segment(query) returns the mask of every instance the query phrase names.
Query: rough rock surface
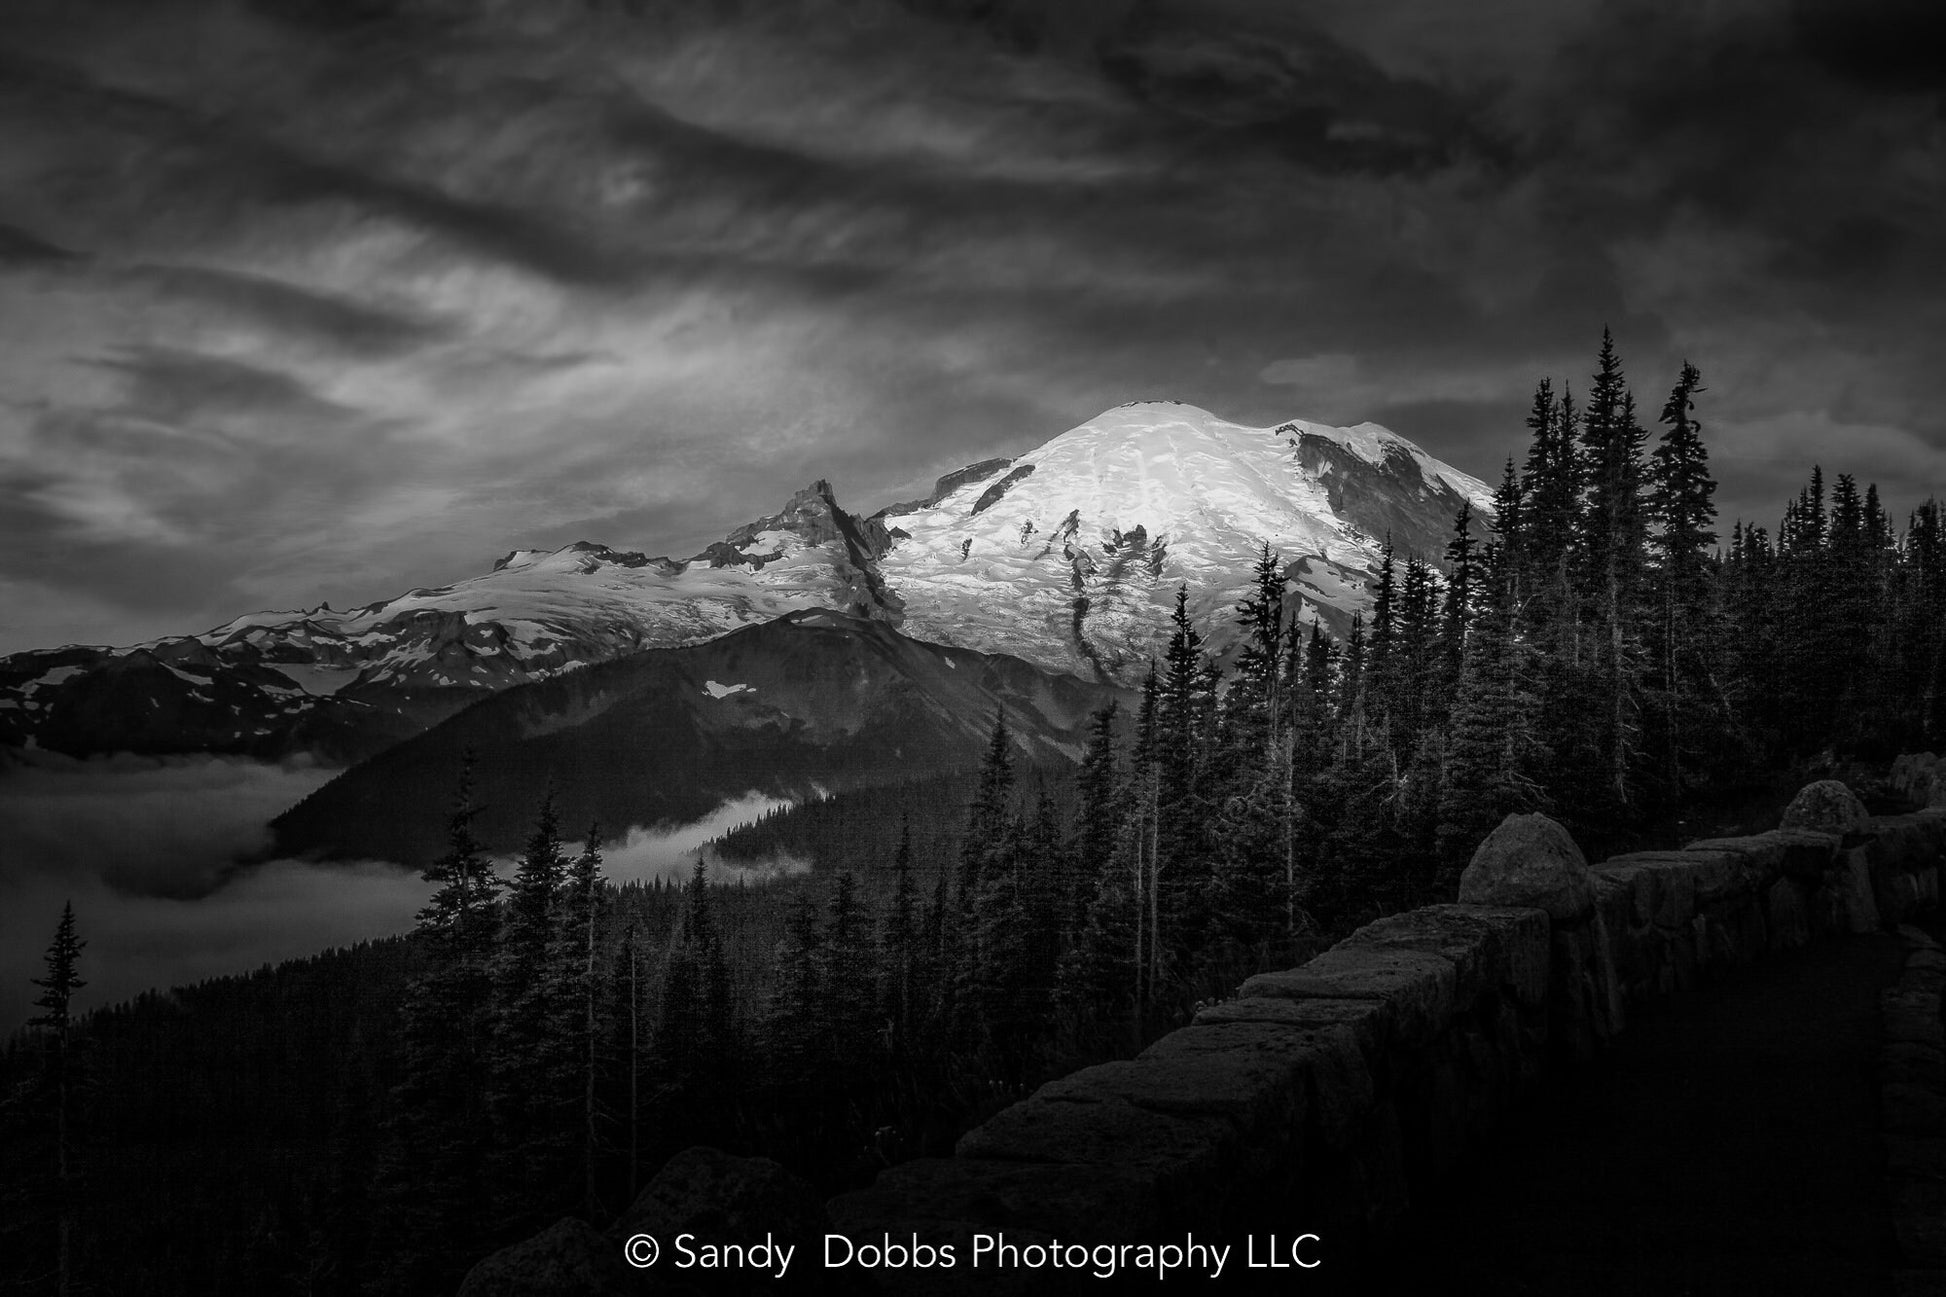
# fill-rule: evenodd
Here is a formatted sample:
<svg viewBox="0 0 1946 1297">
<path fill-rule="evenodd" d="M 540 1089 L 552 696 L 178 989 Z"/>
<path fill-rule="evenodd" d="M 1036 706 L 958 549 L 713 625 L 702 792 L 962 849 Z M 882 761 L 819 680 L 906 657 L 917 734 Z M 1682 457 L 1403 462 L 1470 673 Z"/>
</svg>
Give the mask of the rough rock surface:
<svg viewBox="0 0 1946 1297">
<path fill-rule="evenodd" d="M 1799 791 L 1783 814 L 1780 827 L 1786 829 L 1804 829 L 1842 834 L 1860 828 L 1869 816 L 1867 810 L 1846 784 L 1837 780 L 1820 780 L 1809 784 Z"/>
<path fill-rule="evenodd" d="M 645 1187 L 614 1229 L 622 1238 L 641 1231 L 666 1240 L 688 1231 L 713 1242 L 758 1243 L 771 1233 L 781 1240 L 817 1239 L 827 1223 L 822 1201 L 803 1181 L 770 1159 L 737 1157 L 714 1148 L 697 1146 L 674 1155 Z"/>
<path fill-rule="evenodd" d="M 537 1235 L 495 1253 L 474 1265 L 461 1284 L 458 1297 L 620 1297 L 638 1291 L 633 1275 L 622 1260 L 620 1246 L 579 1219 L 565 1218 Z"/>
<path fill-rule="evenodd" d="M 1531 907 L 1545 910 L 1553 922 L 1573 922 L 1590 914 L 1596 901 L 1593 879 L 1583 853 L 1564 827 L 1544 814 L 1509 815 L 1479 846 L 1461 877 L 1459 902 L 1470 905 Z"/>
<path fill-rule="evenodd" d="M 1946 761 L 1931 752 L 1901 755 L 1894 762 L 1891 773 L 1891 783 L 1895 789 L 1919 807 L 1946 806 Z"/>
</svg>

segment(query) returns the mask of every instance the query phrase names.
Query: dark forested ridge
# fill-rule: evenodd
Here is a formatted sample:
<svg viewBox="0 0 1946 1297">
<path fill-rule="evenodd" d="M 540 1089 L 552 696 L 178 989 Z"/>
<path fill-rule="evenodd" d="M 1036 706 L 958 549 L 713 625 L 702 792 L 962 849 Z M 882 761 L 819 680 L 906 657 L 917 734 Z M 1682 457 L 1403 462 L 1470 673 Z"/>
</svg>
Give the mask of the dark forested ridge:
<svg viewBox="0 0 1946 1297">
<path fill-rule="evenodd" d="M 1054 766 L 1070 763 L 1090 711 L 1118 691 L 1043 670 L 1015 658 L 929 644 L 902 636 L 884 623 L 815 610 L 736 631 L 699 645 L 647 651 L 506 690 L 342 774 L 274 821 L 279 853 L 386 859 L 420 867 L 441 850 L 436 819 L 423 812 L 449 794 L 453 770 L 465 752 L 474 752 L 482 807 L 476 830 L 489 849 L 504 856 L 519 847 L 539 784 L 552 780 L 564 819 L 580 826 L 597 819 L 618 837 L 630 827 L 694 821 L 745 792 L 792 798 L 967 769 L 975 763 L 995 708 L 1006 714 L 1027 759 Z"/>
<path fill-rule="evenodd" d="M 1374 611 L 1339 640 L 1287 616 L 1280 555 L 1263 549 L 1254 594 L 1235 610 L 1245 643 L 1228 670 L 1216 665 L 1180 599 L 1168 650 L 1137 699 L 1102 706 L 1079 731 L 1072 772 L 1036 771 L 1005 707 L 984 716 L 978 746 L 961 765 L 804 803 L 730 836 L 724 857 L 806 856 L 814 872 L 758 884 L 614 888 L 566 775 L 553 799 L 504 780 L 488 798 L 448 751 L 437 803 L 415 784 L 431 897 L 414 935 L 140 1000 L 69 1024 L 63 1006 L 7 1047 L 7 1257 L 22 1291 L 51 1291 L 63 1266 L 94 1288 L 125 1293 L 450 1292 L 471 1261 L 568 1213 L 606 1225 L 663 1157 L 699 1141 L 778 1157 L 829 1191 L 928 1151 L 1053 1072 L 1128 1050 L 1252 970 L 1295 962 L 1318 942 L 1385 911 L 1448 896 L 1475 843 L 1508 812 L 1546 808 L 1594 852 L 1716 828 L 1807 768 L 1938 745 L 1946 722 L 1946 542 L 1936 501 L 1895 525 L 1870 487 L 1814 471 L 1776 528 L 1716 521 L 1696 369 L 1685 366 L 1651 420 L 1640 412 L 1608 339 L 1582 393 L 1540 384 L 1524 458 L 1507 463 L 1490 520 L 1460 511 L 1443 554 L 1389 554 L 1376 576 Z M 493 873 L 480 826 L 486 813 L 527 835 L 511 880 Z M 49 987 L 73 982 L 75 929 L 49 949 Z"/>
</svg>

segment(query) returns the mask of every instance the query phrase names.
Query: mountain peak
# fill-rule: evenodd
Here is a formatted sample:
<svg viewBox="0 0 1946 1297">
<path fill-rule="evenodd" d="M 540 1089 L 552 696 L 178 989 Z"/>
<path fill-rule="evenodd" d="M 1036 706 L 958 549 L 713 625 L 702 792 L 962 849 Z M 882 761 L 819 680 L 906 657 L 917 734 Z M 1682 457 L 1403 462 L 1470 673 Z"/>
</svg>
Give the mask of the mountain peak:
<svg viewBox="0 0 1946 1297">
<path fill-rule="evenodd" d="M 1250 560 L 1265 541 L 1285 557 L 1288 592 L 1305 620 L 1320 619 L 1341 633 L 1366 602 L 1383 535 L 1391 533 L 1399 552 L 1437 559 L 1462 501 L 1485 514 L 1492 500 L 1488 488 L 1375 423 L 1342 428 L 1300 420 L 1251 428 L 1181 401 L 1139 401 L 1113 407 L 1019 457 L 999 479 L 969 482 L 899 519 L 901 532 L 878 565 L 885 584 L 905 598 L 907 632 L 937 641 L 1008 650 L 1080 673 L 1125 678 L 1161 647 L 1177 585 L 1189 585 L 1192 610 L 1220 648 L 1231 638 L 1230 610 L 1245 595 Z"/>
</svg>

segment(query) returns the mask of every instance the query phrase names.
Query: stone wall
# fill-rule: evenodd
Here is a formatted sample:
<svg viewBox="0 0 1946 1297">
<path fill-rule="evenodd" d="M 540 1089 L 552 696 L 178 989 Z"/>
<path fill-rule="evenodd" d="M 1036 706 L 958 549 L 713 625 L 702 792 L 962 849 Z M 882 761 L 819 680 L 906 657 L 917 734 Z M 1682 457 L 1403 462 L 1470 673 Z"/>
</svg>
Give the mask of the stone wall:
<svg viewBox="0 0 1946 1297">
<path fill-rule="evenodd" d="M 1881 993 L 1881 1133 L 1885 1151 L 1890 1204 L 1902 1262 L 1893 1279 L 1899 1294 L 1946 1293 L 1946 1138 L 1946 1024 L 1942 1024 L 1942 990 L 1946 988 L 1946 954 L 1929 934 L 1909 926 L 1899 929 L 1907 954 L 1899 982 Z"/>
<path fill-rule="evenodd" d="M 1871 819 L 1840 784 L 1807 788 L 1774 832 L 1615 857 L 1590 868 L 1559 826 L 1541 816 L 1510 817 L 1483 845 L 1462 880 L 1462 904 L 1433 906 L 1373 922 L 1299 968 L 1251 977 L 1236 994 L 1128 1060 L 1105 1063 L 1053 1081 L 961 1138 L 954 1157 L 907 1162 L 828 1204 L 833 1229 L 855 1238 L 957 1242 L 965 1257 L 973 1234 L 1003 1231 L 1013 1242 L 1228 1238 L 1298 1226 L 1324 1236 L 1334 1269 L 1383 1244 L 1405 1211 L 1556 1062 L 1591 1060 L 1625 1025 L 1631 1006 L 1694 985 L 1713 971 L 1830 936 L 1893 927 L 1938 901 L 1940 859 L 1946 855 L 1946 808 Z M 906 1293 L 1039 1290 L 1048 1276 L 962 1268 L 885 1276 L 890 1290 Z"/>
</svg>

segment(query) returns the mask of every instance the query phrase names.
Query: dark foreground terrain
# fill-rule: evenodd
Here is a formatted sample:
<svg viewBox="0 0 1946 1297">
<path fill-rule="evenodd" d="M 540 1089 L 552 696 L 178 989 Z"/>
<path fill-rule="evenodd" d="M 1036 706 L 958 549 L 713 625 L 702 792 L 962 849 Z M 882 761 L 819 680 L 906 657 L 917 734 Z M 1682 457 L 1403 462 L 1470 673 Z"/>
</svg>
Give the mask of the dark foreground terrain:
<svg viewBox="0 0 1946 1297">
<path fill-rule="evenodd" d="M 1399 1281 L 1422 1291 L 1680 1297 L 1685 1294 L 1890 1294 L 1896 1249 L 1882 1177 L 1875 1064 L 1880 1029 L 1878 992 L 1897 979 L 1902 953 L 1895 937 L 1873 934 L 1828 942 L 1727 973 L 1704 989 L 1670 998 L 1632 1021 L 1610 1052 L 1578 1077 L 1556 1077 L 1530 1109 L 1514 1118 L 1484 1160 L 1458 1174 L 1438 1210 L 1422 1213 L 1405 1241 Z"/>
</svg>

